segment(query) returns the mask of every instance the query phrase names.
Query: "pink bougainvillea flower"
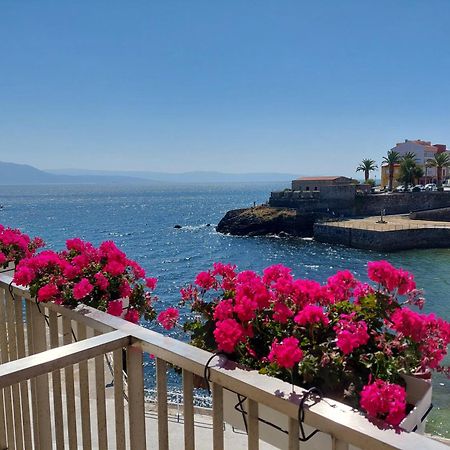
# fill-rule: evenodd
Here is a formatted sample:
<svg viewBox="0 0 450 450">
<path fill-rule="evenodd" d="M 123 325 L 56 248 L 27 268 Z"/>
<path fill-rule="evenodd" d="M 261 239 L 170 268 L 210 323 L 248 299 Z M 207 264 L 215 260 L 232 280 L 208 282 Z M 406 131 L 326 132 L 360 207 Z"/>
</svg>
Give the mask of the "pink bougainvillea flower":
<svg viewBox="0 0 450 450">
<path fill-rule="evenodd" d="M 108 304 L 107 309 L 107 313 L 111 314 L 111 315 L 120 317 L 122 315 L 123 309 L 123 305 L 122 300 L 116 300 L 112 301 L 109 301 Z"/>
<path fill-rule="evenodd" d="M 213 316 L 214 320 L 218 321 L 227 319 L 228 318 L 232 318 L 233 314 L 233 302 L 230 298 L 226 300 L 221 301 L 215 306 Z"/>
<path fill-rule="evenodd" d="M 145 279 L 146 285 L 149 289 L 153 291 L 156 288 L 157 284 L 157 278 L 147 278 Z"/>
<path fill-rule="evenodd" d="M 345 355 L 350 354 L 355 349 L 367 343 L 369 339 L 367 324 L 365 321 L 356 319 L 356 313 L 352 313 L 348 315 L 342 314 L 340 317 L 339 321 L 334 328 L 337 338 L 337 346 Z"/>
<path fill-rule="evenodd" d="M 213 275 L 208 271 L 206 272 L 200 272 L 197 276 L 195 280 L 195 284 L 202 288 L 202 289 L 207 290 L 218 287 L 217 286 L 217 281 Z"/>
<path fill-rule="evenodd" d="M 273 307 L 273 320 L 282 324 L 283 324 L 287 323 L 290 318 L 294 315 L 294 312 L 284 303 L 280 301 L 281 302 L 276 302 Z"/>
<path fill-rule="evenodd" d="M 235 320 L 230 318 L 217 322 L 213 334 L 219 350 L 223 351 L 227 353 L 233 353 L 237 344 L 243 341 L 245 337 L 246 333 L 241 325 Z"/>
<path fill-rule="evenodd" d="M 384 420 L 387 423 L 397 427 L 406 415 L 406 392 L 404 388 L 396 384 L 389 383 L 377 378 L 374 383 L 364 386 L 360 394 L 360 404 L 363 410 L 367 412 L 370 417 Z"/>
<path fill-rule="evenodd" d="M 139 312 L 135 309 L 128 309 L 127 313 L 125 314 L 124 319 L 130 322 L 137 324 L 139 321 L 140 316 Z"/>
<path fill-rule="evenodd" d="M 172 329 L 175 325 L 179 317 L 179 312 L 176 308 L 170 307 L 166 309 L 166 310 L 159 313 L 158 318 L 159 323 L 167 330 L 168 330 Z"/>
<path fill-rule="evenodd" d="M 81 281 L 74 285 L 73 290 L 73 295 L 76 300 L 80 300 L 84 298 L 90 294 L 94 288 L 87 278 L 83 278 Z"/>
<path fill-rule="evenodd" d="M 54 300 L 60 293 L 59 289 L 58 288 L 55 284 L 50 283 L 43 286 L 38 290 L 37 297 L 38 301 L 42 302 L 46 302 L 50 300 Z"/>
<path fill-rule="evenodd" d="M 272 344 L 270 352 L 268 356 L 269 361 L 277 364 L 281 367 L 288 369 L 290 369 L 303 358 L 303 353 L 299 346 L 299 341 L 294 337 L 290 337 L 283 339 L 280 344 L 275 340 Z"/>
<path fill-rule="evenodd" d="M 106 290 L 109 286 L 109 282 L 108 280 L 102 272 L 99 272 L 94 275 L 95 281 L 95 285 L 102 290 Z"/>
<path fill-rule="evenodd" d="M 318 323 L 322 323 L 325 326 L 329 324 L 329 320 L 324 311 L 322 307 L 314 305 L 307 305 L 295 316 L 294 320 L 297 324 L 302 325 Z"/>
</svg>

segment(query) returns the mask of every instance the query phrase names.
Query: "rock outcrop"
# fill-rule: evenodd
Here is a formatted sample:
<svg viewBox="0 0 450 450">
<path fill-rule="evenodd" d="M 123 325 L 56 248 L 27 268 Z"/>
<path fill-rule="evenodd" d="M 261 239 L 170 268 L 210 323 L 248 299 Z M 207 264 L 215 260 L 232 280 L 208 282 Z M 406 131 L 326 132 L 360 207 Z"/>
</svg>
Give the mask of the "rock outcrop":
<svg viewBox="0 0 450 450">
<path fill-rule="evenodd" d="M 233 210 L 227 212 L 216 228 L 218 232 L 236 235 L 242 235 L 251 236 L 277 234 L 287 234 L 297 236 L 312 236 L 313 225 L 318 216 L 314 213 L 302 213 L 295 209 L 289 208 L 279 208 L 267 206 L 259 206 L 250 208 Z"/>
</svg>

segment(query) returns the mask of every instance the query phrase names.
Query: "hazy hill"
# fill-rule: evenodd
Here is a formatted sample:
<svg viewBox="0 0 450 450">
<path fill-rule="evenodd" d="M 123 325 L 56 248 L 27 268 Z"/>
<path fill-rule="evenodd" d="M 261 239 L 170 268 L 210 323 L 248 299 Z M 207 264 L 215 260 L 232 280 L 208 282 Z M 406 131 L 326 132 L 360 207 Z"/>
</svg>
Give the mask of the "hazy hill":
<svg viewBox="0 0 450 450">
<path fill-rule="evenodd" d="M 111 183 L 148 183 L 152 181 L 138 177 L 109 175 L 100 176 L 90 175 L 73 175 L 55 174 L 40 170 L 29 165 L 11 163 L 0 161 L 0 185 L 49 184 L 88 184 Z"/>
<path fill-rule="evenodd" d="M 145 171 L 112 171 L 69 169 L 52 170 L 44 171 L 28 165 L 0 161 L 0 185 L 47 184 L 100 184 L 104 183 L 131 184 L 168 183 L 214 183 L 237 182 L 284 182 L 288 183 L 299 175 L 280 173 L 247 173 L 237 174 L 205 171 L 178 173 L 149 172 Z"/>
<path fill-rule="evenodd" d="M 59 175 L 94 176 L 122 176 L 135 177 L 159 182 L 184 183 L 203 183 L 226 182 L 271 182 L 276 181 L 285 182 L 289 182 L 299 176 L 298 174 L 274 173 L 226 173 L 211 171 L 195 171 L 180 173 L 171 173 L 144 171 L 109 171 L 93 170 L 71 169 L 60 169 L 58 170 L 49 170 L 48 172 Z"/>
</svg>

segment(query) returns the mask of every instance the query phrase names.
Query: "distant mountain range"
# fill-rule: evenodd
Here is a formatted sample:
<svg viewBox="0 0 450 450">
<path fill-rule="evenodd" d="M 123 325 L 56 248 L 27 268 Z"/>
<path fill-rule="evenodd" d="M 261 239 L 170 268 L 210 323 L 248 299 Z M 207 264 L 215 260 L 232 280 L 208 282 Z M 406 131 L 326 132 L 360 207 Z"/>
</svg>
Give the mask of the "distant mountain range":
<svg viewBox="0 0 450 450">
<path fill-rule="evenodd" d="M 44 171 L 28 165 L 5 162 L 0 162 L 0 185 L 47 184 L 132 184 L 177 183 L 214 183 L 237 182 L 284 182 L 288 183 L 299 176 L 298 174 L 274 173 L 246 173 L 238 174 L 207 171 L 176 173 L 137 171 L 110 171 L 71 169 L 50 170 Z"/>
</svg>

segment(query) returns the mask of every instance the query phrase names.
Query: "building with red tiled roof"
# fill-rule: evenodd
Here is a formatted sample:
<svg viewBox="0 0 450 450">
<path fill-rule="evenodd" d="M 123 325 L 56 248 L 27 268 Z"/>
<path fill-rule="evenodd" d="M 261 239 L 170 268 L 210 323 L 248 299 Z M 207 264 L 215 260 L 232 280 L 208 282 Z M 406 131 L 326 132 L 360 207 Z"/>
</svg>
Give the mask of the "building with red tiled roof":
<svg viewBox="0 0 450 450">
<path fill-rule="evenodd" d="M 292 191 L 320 191 L 324 187 L 348 185 L 353 185 L 354 181 L 350 178 L 342 176 L 319 176 L 315 177 L 301 177 L 297 179 L 292 181 Z"/>
</svg>

